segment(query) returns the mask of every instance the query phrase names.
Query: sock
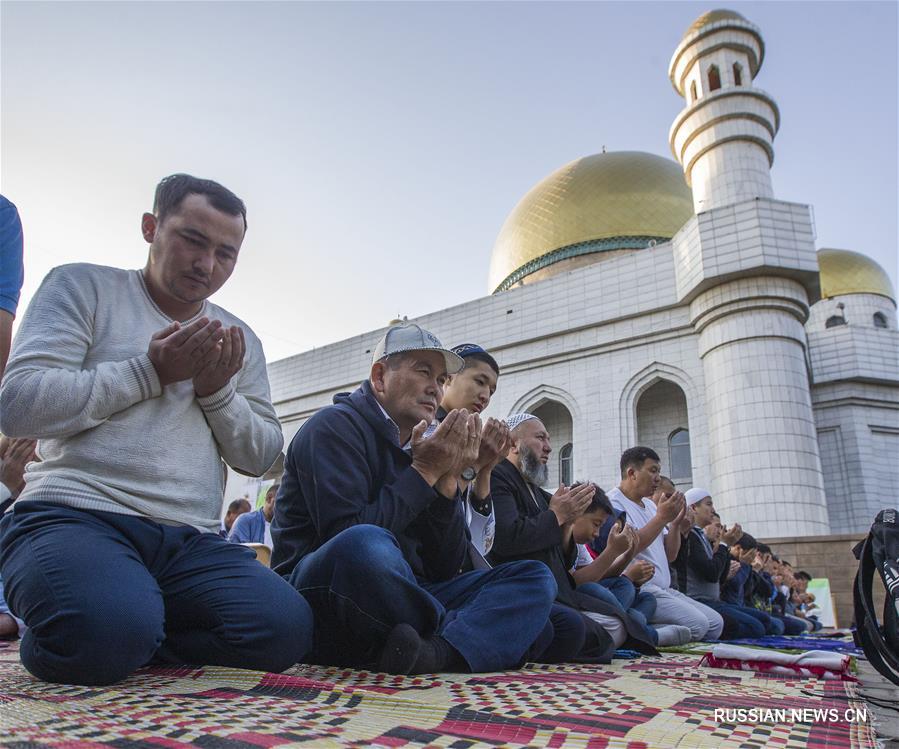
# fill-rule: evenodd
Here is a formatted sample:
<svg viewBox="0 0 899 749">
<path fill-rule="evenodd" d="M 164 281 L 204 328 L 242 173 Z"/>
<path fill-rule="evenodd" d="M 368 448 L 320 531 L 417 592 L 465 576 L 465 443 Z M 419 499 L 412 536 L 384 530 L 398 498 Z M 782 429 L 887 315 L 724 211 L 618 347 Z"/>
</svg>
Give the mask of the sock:
<svg viewBox="0 0 899 749">
<path fill-rule="evenodd" d="M 416 630 L 410 624 L 402 623 L 395 626 L 391 631 L 377 661 L 377 670 L 383 673 L 398 674 L 421 673 L 413 670 L 419 660 L 422 649 L 423 642 Z"/>
</svg>

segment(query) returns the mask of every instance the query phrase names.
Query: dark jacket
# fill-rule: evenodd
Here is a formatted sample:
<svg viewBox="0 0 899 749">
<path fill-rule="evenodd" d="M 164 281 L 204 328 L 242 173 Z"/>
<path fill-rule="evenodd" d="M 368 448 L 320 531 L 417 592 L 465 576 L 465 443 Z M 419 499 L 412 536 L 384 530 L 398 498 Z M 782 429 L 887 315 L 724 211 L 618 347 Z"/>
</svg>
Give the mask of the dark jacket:
<svg viewBox="0 0 899 749">
<path fill-rule="evenodd" d="M 532 485 L 533 495 L 517 467 L 507 459 L 494 468 L 491 477 L 491 491 L 496 519 L 496 533 L 489 560 L 495 563 L 527 559 L 540 561 L 547 565 L 553 574 L 558 588 L 557 601 L 574 609 L 621 618 L 633 640 L 631 646 L 653 653 L 651 644 L 644 639 L 642 631 L 626 612 L 622 612 L 599 599 L 577 590 L 574 580 L 569 571 L 576 560 L 577 548 L 575 544 L 566 552 L 562 545 L 562 529 L 555 514 L 549 508 L 550 494 Z M 588 618 L 588 641 L 582 654 L 583 660 L 604 661 L 611 655 L 611 639 L 598 623 Z"/>
<path fill-rule="evenodd" d="M 752 573 L 752 568 L 746 562 L 741 562 L 739 571 L 729 580 L 724 583 L 721 587 L 721 595 L 720 600 L 725 603 L 734 604 L 740 606 L 745 605 L 745 593 L 746 585 Z"/>
<path fill-rule="evenodd" d="M 525 559 L 539 559 L 541 554 L 554 547 L 561 547 L 563 536 L 557 517 L 549 508 L 550 495 L 538 487 L 533 487 L 535 500 L 531 496 L 528 487 L 517 467 L 507 459 L 500 462 L 492 471 L 490 492 L 493 503 L 496 522 L 495 540 L 489 556 L 492 563 Z"/>
<path fill-rule="evenodd" d="M 345 529 L 358 524 L 373 524 L 392 532 L 417 578 L 433 582 L 444 581 L 456 576 L 467 557 L 468 536 L 458 500 L 441 497 L 412 466 L 412 456 L 400 447 L 398 428 L 385 418 L 367 380 L 353 393 L 335 395 L 334 404 L 319 411 L 300 429 L 288 448 L 281 486 L 277 497 L 272 531 L 274 546 L 272 567 L 279 575 L 288 576 L 299 561 Z"/>
<path fill-rule="evenodd" d="M 709 554 L 710 543 L 704 543 L 703 530 L 694 526 L 682 543 L 681 548 L 685 555 L 684 575 L 682 592 L 689 596 L 702 600 L 720 600 L 720 585 L 724 583 L 730 566 L 730 555 L 726 546 L 719 543 L 713 553 Z"/>
</svg>

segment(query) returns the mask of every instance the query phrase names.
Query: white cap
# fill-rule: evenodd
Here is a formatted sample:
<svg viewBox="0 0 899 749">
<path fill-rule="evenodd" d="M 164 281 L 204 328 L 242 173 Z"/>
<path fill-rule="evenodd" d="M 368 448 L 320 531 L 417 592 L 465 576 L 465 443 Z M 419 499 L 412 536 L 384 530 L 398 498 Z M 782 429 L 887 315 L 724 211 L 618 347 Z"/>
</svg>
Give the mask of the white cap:
<svg viewBox="0 0 899 749">
<path fill-rule="evenodd" d="M 691 507 L 706 498 L 710 498 L 711 494 L 707 490 L 700 488 L 690 488 L 685 494 L 686 503 Z"/>
<path fill-rule="evenodd" d="M 445 348 L 436 336 L 414 323 L 405 323 L 390 328 L 376 346 L 373 355 L 372 364 L 391 355 L 411 351 L 437 351 L 443 354 L 446 364 L 447 374 L 457 374 L 464 366 L 464 359 L 453 352 Z"/>
<path fill-rule="evenodd" d="M 513 430 L 522 423 L 529 420 L 539 418 L 532 414 L 524 412 L 520 412 L 511 415 L 506 418 L 505 421 L 510 430 Z"/>
</svg>

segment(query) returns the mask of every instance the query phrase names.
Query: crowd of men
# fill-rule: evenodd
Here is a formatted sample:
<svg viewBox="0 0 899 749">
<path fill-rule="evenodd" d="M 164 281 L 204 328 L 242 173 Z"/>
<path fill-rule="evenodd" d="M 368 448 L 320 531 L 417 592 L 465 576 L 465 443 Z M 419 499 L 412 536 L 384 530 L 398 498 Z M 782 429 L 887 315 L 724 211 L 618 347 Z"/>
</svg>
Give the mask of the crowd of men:
<svg viewBox="0 0 899 749">
<path fill-rule="evenodd" d="M 0 389 L 1 482 L 12 505 L 0 518 L 0 571 L 9 608 L 0 610 L 0 633 L 21 635 L 21 662 L 42 680 L 90 685 L 113 683 L 149 662 L 203 664 L 281 671 L 298 662 L 372 668 L 396 674 L 509 670 L 525 662 L 608 662 L 622 646 L 643 652 L 696 640 L 799 633 L 814 627 L 804 576 L 738 528 L 722 526 L 709 493 L 696 487 L 683 494 L 662 477 L 660 457 L 647 447 L 628 448 L 620 458 L 620 483 L 606 492 L 590 481 L 546 490 L 551 443 L 547 428 L 534 414 L 516 413 L 503 420 L 481 417 L 498 387 L 501 367 L 486 349 L 470 342 L 447 349 L 432 333 L 412 323 L 391 327 L 375 348 L 368 379 L 308 419 L 287 448 L 283 474 L 256 511 L 245 498 L 231 503 L 222 520 L 223 462 L 245 474 L 261 476 L 281 454 L 284 439 L 271 402 L 262 344 L 245 323 L 208 300 L 233 273 L 247 226 L 245 204 L 215 182 L 178 174 L 162 180 L 140 229 L 150 251 L 142 271 L 75 263 L 51 270 L 32 300 L 16 337 Z M 272 548 L 271 570 L 256 560 L 253 543 Z M 16 211 L 5 201 L 4 221 Z"/>
</svg>

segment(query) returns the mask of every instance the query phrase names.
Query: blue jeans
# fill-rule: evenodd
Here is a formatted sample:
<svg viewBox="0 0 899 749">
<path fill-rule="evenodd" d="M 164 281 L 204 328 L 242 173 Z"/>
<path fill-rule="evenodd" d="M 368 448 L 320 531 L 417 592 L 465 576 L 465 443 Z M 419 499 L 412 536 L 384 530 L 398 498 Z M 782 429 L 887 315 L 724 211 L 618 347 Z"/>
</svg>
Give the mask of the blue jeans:
<svg viewBox="0 0 899 749">
<path fill-rule="evenodd" d="M 720 639 L 727 640 L 749 638 L 760 638 L 766 634 L 766 629 L 760 618 L 755 616 L 747 607 L 706 599 L 696 599 L 721 614 L 724 621 L 724 628 Z"/>
<path fill-rule="evenodd" d="M 540 562 L 526 561 L 503 564 L 492 569 L 467 572 L 443 582 L 417 581 L 391 532 L 374 525 L 358 525 L 343 531 L 300 561 L 289 577 L 290 583 L 307 599 L 315 612 L 315 644 L 312 655 L 313 662 L 354 666 L 372 664 L 393 626 L 408 622 L 422 637 L 440 635 L 464 658 L 472 672 L 494 671 L 517 667 L 529 653 L 529 648 L 545 630 L 557 589 L 550 570 Z"/>
<path fill-rule="evenodd" d="M 762 623 L 766 635 L 782 635 L 784 632 L 784 627 L 782 622 L 771 614 L 751 606 L 741 606 L 740 609 L 743 613 L 753 617 Z"/>
<path fill-rule="evenodd" d="M 602 579 L 598 582 L 584 583 L 578 586 L 578 590 L 614 606 L 623 612 L 627 612 L 646 640 L 653 644 L 658 644 L 658 636 L 654 629 L 648 622 L 655 612 L 656 608 L 656 599 L 650 593 L 638 592 L 630 579 L 624 576 L 616 576 Z"/>
<path fill-rule="evenodd" d="M 215 665 L 279 672 L 302 660 L 312 645 L 312 610 L 299 594 L 278 576 L 258 563 L 249 549 L 186 526 L 168 526 L 140 517 L 74 509 L 60 505 L 33 502 L 18 505 L 0 520 L 0 567 L 10 608 L 29 626 L 21 640 L 20 655 L 23 664 L 36 678 L 53 682 L 95 685 L 115 683 L 152 660 L 164 662 Z"/>
<path fill-rule="evenodd" d="M 784 634 L 790 636 L 804 634 L 809 631 L 803 619 L 789 615 L 785 615 L 776 617 L 784 624 Z"/>
</svg>

